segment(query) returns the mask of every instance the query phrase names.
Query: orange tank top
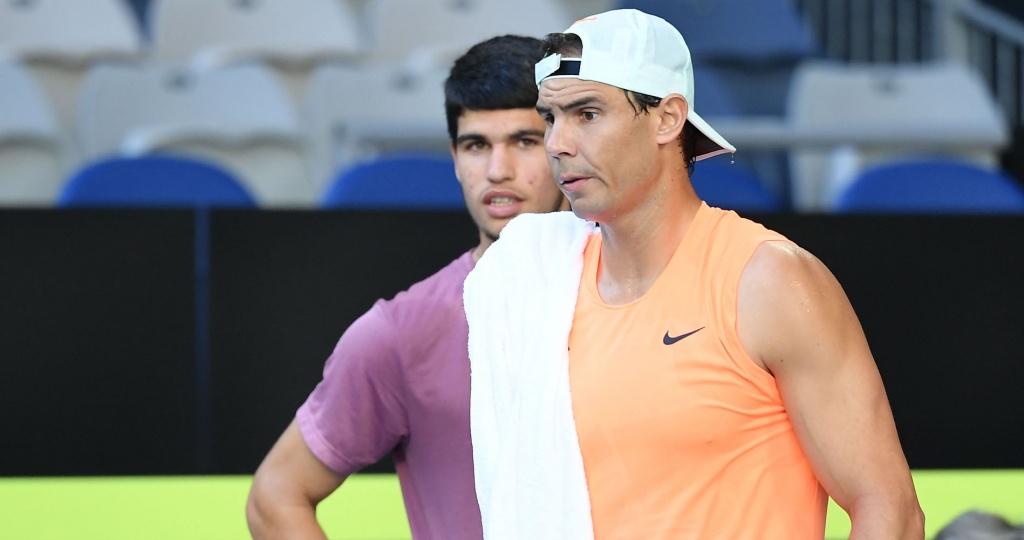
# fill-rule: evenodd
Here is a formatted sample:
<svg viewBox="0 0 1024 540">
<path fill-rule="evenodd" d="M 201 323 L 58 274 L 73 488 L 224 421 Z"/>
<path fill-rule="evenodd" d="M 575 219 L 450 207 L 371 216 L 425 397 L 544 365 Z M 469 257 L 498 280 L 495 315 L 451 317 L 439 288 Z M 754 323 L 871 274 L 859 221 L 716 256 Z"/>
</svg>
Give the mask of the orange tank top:
<svg viewBox="0 0 1024 540">
<path fill-rule="evenodd" d="M 596 289 L 602 240 L 594 234 L 585 249 L 583 274 L 569 344 L 571 401 L 590 495 L 596 539 L 802 540 L 823 538 L 827 498 L 798 443 L 773 377 L 753 362 L 741 344 L 736 328 L 738 282 L 745 265 L 761 242 L 787 239 L 733 213 L 703 205 L 664 272 L 644 296 L 624 306 L 605 305 Z"/>
</svg>

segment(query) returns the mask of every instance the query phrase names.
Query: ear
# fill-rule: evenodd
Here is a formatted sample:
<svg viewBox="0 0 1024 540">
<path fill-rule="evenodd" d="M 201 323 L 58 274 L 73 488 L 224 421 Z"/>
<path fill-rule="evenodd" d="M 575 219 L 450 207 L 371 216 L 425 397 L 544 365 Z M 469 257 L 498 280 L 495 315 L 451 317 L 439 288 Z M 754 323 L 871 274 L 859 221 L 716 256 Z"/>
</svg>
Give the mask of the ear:
<svg viewBox="0 0 1024 540">
<path fill-rule="evenodd" d="M 658 108 L 651 109 L 658 112 L 660 120 L 657 129 L 657 140 L 659 144 L 668 144 L 678 140 L 685 124 L 688 111 L 688 105 L 684 98 L 678 94 L 671 94 L 663 98 Z"/>
</svg>

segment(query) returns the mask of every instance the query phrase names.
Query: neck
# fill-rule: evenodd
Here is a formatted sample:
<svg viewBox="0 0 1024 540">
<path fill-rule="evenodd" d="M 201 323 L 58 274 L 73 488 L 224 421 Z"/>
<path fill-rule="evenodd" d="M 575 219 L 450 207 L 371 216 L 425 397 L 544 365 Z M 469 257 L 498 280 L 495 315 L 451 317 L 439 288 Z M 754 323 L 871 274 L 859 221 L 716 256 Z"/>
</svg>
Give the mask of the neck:
<svg viewBox="0 0 1024 540">
<path fill-rule="evenodd" d="M 483 254 L 486 250 L 490 243 L 485 244 L 481 243 L 472 250 L 471 255 L 474 263 L 478 263 Z"/>
<path fill-rule="evenodd" d="M 630 213 L 601 224 L 603 245 L 600 261 L 600 273 L 598 277 L 598 289 L 604 302 L 615 305 L 624 304 L 640 298 L 651 288 L 668 264 L 693 221 L 700 206 L 701 202 L 690 186 L 688 178 L 671 181 L 677 183 L 659 196 L 646 198 L 644 205 Z"/>
<path fill-rule="evenodd" d="M 491 237 L 482 230 L 480 232 L 480 243 L 473 249 L 471 253 L 474 263 L 478 262 L 484 253 L 496 239 Z"/>
</svg>

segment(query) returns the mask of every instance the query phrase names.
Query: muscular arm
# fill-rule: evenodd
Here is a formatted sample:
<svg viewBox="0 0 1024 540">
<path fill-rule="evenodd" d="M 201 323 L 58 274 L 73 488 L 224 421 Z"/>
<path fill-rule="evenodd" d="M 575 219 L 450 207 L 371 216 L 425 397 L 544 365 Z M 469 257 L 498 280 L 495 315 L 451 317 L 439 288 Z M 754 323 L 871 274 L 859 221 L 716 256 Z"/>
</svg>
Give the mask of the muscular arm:
<svg viewBox="0 0 1024 540">
<path fill-rule="evenodd" d="M 254 539 L 327 539 L 317 521 L 315 513 L 316 505 L 340 486 L 344 478 L 330 470 L 314 456 L 307 446 L 294 419 L 273 447 L 255 474 L 246 507 L 248 525 Z"/>
<path fill-rule="evenodd" d="M 773 241 L 758 248 L 740 280 L 738 327 L 741 339 L 753 358 L 774 375 L 800 444 L 827 493 L 852 517 L 851 539 L 923 539 L 923 518 L 908 466 L 903 453 L 883 385 L 857 317 L 837 280 L 820 261 L 799 247 Z"/>
</svg>

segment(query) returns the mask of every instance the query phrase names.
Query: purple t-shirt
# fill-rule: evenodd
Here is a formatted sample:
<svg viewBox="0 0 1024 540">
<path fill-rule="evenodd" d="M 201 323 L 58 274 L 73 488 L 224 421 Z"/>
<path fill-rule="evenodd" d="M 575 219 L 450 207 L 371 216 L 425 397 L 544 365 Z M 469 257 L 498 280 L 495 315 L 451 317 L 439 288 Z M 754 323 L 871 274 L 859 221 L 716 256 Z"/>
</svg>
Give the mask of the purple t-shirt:
<svg viewBox="0 0 1024 540">
<path fill-rule="evenodd" d="M 325 465 L 345 477 L 393 452 L 412 533 L 415 539 L 454 538 L 482 538 L 481 517 L 475 493 L 470 432 L 469 407 L 470 376 L 468 354 L 468 327 L 463 306 L 463 284 L 474 263 L 469 251 L 438 272 L 388 300 L 380 300 L 345 331 L 325 365 L 324 377 L 296 414 L 297 423 L 309 448 Z"/>
</svg>

